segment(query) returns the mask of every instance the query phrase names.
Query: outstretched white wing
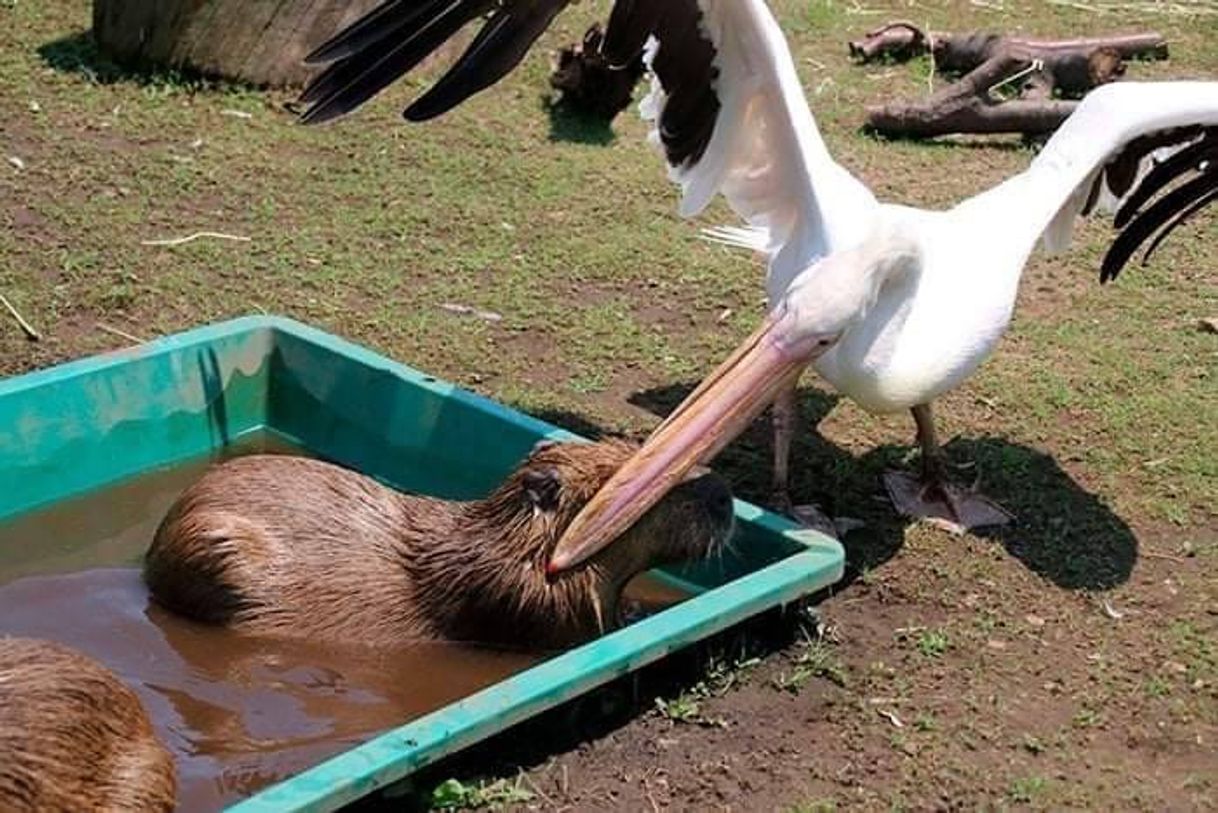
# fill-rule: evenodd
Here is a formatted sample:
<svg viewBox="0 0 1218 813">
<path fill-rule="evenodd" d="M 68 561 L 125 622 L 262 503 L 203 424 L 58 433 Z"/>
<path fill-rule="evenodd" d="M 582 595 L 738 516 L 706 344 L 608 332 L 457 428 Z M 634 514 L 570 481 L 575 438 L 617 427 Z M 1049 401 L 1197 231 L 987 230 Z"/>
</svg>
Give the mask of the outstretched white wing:
<svg viewBox="0 0 1218 813">
<path fill-rule="evenodd" d="M 1006 229 L 1021 236 L 1030 251 L 1038 237 L 1051 252 L 1066 249 L 1078 218 L 1099 207 L 1116 213 L 1117 234 L 1102 263 L 1101 280 L 1111 280 L 1143 245 L 1148 255 L 1178 225 L 1218 197 L 1218 82 L 1119 83 L 1102 86 L 1091 92 L 1049 140 L 1027 171 L 957 207 L 954 214 L 966 218 L 1004 221 Z"/>
<path fill-rule="evenodd" d="M 878 207 L 872 192 L 830 157 L 804 96 L 786 40 L 764 0 L 676 0 L 672 5 L 685 5 L 684 15 L 669 11 L 668 22 L 656 26 L 646 59 L 653 72 L 652 92 L 642 104 L 642 114 L 653 124 L 652 139 L 665 149 L 672 179 L 682 187 L 681 215 L 692 216 L 702 211 L 717 193 L 722 193 L 732 209 L 746 221 L 748 228 L 713 230 L 712 237 L 769 252 L 773 274 L 788 280 L 817 258 L 854 244 L 865 235 Z M 711 59 L 711 71 L 695 71 L 692 83 L 679 70 L 690 71 L 689 59 Z M 672 148 L 696 141 L 700 135 L 704 141 L 694 153 Z M 702 39 L 702 52 L 690 44 L 691 29 Z M 714 126 L 708 131 L 706 121 L 712 114 Z M 689 111 L 700 104 L 699 116 Z"/>
</svg>

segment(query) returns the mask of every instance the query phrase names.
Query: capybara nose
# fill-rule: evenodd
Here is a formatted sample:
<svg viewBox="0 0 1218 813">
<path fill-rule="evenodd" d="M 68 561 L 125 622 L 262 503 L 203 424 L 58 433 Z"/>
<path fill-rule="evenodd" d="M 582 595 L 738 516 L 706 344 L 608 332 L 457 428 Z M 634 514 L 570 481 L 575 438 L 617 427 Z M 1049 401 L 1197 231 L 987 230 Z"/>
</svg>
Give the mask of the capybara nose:
<svg viewBox="0 0 1218 813">
<path fill-rule="evenodd" d="M 723 477 L 715 473 L 711 472 L 698 478 L 693 484 L 697 497 L 714 522 L 725 526 L 731 522 L 734 513 L 733 496 L 729 485 Z"/>
</svg>

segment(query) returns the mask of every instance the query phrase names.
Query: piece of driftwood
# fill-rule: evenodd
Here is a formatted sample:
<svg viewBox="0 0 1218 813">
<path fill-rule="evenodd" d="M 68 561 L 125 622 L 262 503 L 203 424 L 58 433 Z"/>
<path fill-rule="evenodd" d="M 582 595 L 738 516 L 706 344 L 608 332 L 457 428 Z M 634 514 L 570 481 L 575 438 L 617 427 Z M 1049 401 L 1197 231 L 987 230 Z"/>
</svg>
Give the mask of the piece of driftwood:
<svg viewBox="0 0 1218 813">
<path fill-rule="evenodd" d="M 958 81 L 943 88 L 928 98 L 911 102 L 897 102 L 867 108 L 867 128 L 884 135 L 923 138 L 958 133 L 1020 133 L 1035 137 L 1053 132 L 1076 107 L 1077 101 L 1051 98 L 1049 74 L 1038 69 L 1040 63 L 1025 51 L 1012 48 L 1000 52 Z M 1026 77 L 1041 73 L 1040 78 L 1029 83 L 1033 89 L 1027 98 L 1004 100 L 992 92 L 993 87 L 1021 74 Z"/>
<path fill-rule="evenodd" d="M 874 30 L 849 45 L 851 53 L 863 63 L 882 58 L 899 60 L 930 52 L 937 73 L 962 76 L 958 81 L 925 99 L 867 108 L 867 128 L 889 136 L 921 138 L 957 133 L 1019 133 L 1035 138 L 1052 133 L 1074 109 L 1074 101 L 1095 87 L 1120 78 L 1126 71 L 1125 58 L 1167 58 L 1167 43 L 1157 32 L 1064 40 L 1039 40 L 981 32 L 965 34 L 927 32 L 910 22 L 898 21 Z M 994 91 L 1005 88 L 1001 96 Z"/>
<path fill-rule="evenodd" d="M 863 38 L 849 43 L 850 54 L 863 63 L 884 59 L 902 61 L 928 53 L 932 54 L 937 72 L 950 75 L 962 74 L 973 70 L 1005 49 L 1017 48 L 1044 62 L 1060 91 L 1067 93 L 1084 93 L 1096 85 L 1088 79 L 1092 53 L 1103 50 L 1114 50 L 1121 60 L 1137 59 L 1160 60 L 1168 58 L 1168 43 L 1162 36 L 1155 32 L 1060 40 L 1045 40 L 1023 37 L 1012 37 L 990 32 L 975 32 L 963 34 L 927 31 L 908 21 L 895 21 L 867 33 Z"/>
<path fill-rule="evenodd" d="M 635 86 L 644 73 L 644 62 L 641 54 L 621 70 L 612 68 L 601 54 L 600 47 L 603 40 L 603 32 L 600 24 L 594 23 L 586 32 L 581 43 L 560 49 L 550 79 L 551 86 L 559 92 L 559 102 L 573 112 L 609 123 L 630 104 Z"/>
<path fill-rule="evenodd" d="M 299 86 L 317 71 L 302 64 L 304 55 L 375 6 L 380 0 L 93 0 L 93 33 L 100 51 L 121 64 L 187 69 L 207 75 L 243 81 L 259 86 Z"/>
</svg>

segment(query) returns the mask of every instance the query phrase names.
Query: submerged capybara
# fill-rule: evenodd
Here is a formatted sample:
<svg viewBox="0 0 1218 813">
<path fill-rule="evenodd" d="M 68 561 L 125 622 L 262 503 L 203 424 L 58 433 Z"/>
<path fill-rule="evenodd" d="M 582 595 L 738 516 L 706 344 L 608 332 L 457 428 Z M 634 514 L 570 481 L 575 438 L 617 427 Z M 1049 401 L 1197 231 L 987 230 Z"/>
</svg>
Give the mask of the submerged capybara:
<svg viewBox="0 0 1218 813">
<path fill-rule="evenodd" d="M 137 696 L 106 668 L 71 649 L 46 641 L 23 638 L 0 638 L 0 809 L 8 813 L 106 811 L 129 813 L 136 811 L 170 811 L 175 807 L 176 779 L 172 757 L 155 736 L 148 717 Z"/>
<path fill-rule="evenodd" d="M 655 566 L 708 556 L 726 541 L 733 523 L 732 495 L 724 479 L 710 472 L 695 474 L 672 491 L 624 535 L 580 568 L 548 579 L 545 566 L 565 527 L 634 450 L 629 444 L 613 441 L 595 444 L 542 442 L 498 488 L 484 500 L 461 502 L 405 495 L 342 467 L 302 457 L 269 455 L 241 457 L 215 466 L 183 493 L 164 519 L 145 558 L 144 575 L 155 601 L 181 615 L 254 633 L 381 645 L 437 640 L 488 643 L 516 648 L 551 649 L 578 643 L 619 625 L 619 594 L 633 576 Z"/>
</svg>

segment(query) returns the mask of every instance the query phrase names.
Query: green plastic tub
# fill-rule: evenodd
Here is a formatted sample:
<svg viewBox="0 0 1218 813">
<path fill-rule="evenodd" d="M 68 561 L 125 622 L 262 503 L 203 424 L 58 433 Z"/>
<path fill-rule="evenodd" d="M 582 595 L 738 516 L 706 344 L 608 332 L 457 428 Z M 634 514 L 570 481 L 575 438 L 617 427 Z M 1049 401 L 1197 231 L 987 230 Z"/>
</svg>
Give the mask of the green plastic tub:
<svg viewBox="0 0 1218 813">
<path fill-rule="evenodd" d="M 68 498 L 204 455 L 252 433 L 272 433 L 311 452 L 362 471 L 396 487 L 451 498 L 471 498 L 487 493 L 541 438 L 572 439 L 576 436 L 317 330 L 283 318 L 250 317 L 198 329 L 135 347 L 0 381 L 0 522 Z M 845 555 L 837 542 L 742 501 L 736 501 L 738 558 L 656 575 L 695 595 L 690 599 L 611 634 L 557 656 L 330 759 L 229 808 L 234 813 L 331 810 L 372 793 L 430 763 L 762 611 L 812 593 L 841 579 Z"/>
</svg>

